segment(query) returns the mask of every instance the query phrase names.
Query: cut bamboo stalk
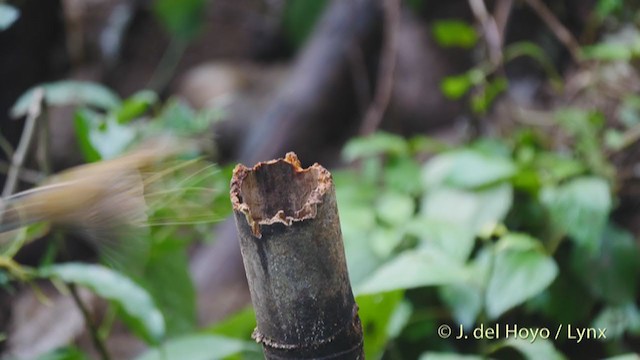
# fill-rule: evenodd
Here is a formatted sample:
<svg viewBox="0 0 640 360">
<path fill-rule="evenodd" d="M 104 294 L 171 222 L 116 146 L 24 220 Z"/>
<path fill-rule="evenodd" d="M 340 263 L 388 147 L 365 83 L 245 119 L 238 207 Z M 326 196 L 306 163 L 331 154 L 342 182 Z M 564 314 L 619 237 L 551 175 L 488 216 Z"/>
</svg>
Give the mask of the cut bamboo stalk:
<svg viewBox="0 0 640 360">
<path fill-rule="evenodd" d="M 235 169 L 231 183 L 231 199 L 238 230 L 241 250 L 257 322 L 253 338 L 262 344 L 266 359 L 364 359 L 362 330 L 348 276 L 333 182 L 329 171 L 317 164 L 303 170 L 295 153 L 288 153 L 285 158 L 259 163 L 251 169 L 239 164 Z"/>
</svg>

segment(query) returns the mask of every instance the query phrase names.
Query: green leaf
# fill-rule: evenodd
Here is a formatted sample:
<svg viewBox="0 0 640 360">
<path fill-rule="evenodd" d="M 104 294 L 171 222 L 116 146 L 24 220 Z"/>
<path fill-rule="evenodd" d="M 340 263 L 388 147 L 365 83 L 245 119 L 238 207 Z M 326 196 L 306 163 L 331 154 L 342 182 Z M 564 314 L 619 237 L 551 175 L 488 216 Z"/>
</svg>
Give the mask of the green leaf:
<svg viewBox="0 0 640 360">
<path fill-rule="evenodd" d="M 401 156 L 402 155 L 409 155 L 409 145 L 405 139 L 398 135 L 382 132 L 378 132 L 365 137 L 356 138 L 348 142 L 342 152 L 343 158 L 347 161 L 352 161 L 358 159 L 385 154 Z"/>
<path fill-rule="evenodd" d="M 40 276 L 48 278 L 58 278 L 66 282 L 84 286 L 104 298 L 116 304 L 126 316 L 124 319 L 132 329 L 140 334 L 148 341 L 155 344 L 165 335 L 165 325 L 162 313 L 156 307 L 150 295 L 141 287 L 125 276 L 102 266 L 77 263 L 67 263 L 48 267 L 40 269 Z"/>
<path fill-rule="evenodd" d="M 226 357 L 234 355 L 246 350 L 253 350 L 257 347 L 254 343 L 243 341 L 236 339 L 219 336 L 199 334 L 195 334 L 170 340 L 163 344 L 158 348 L 149 350 L 142 355 L 136 358 L 136 360 L 182 360 L 186 359 L 193 360 L 201 360 L 222 359 Z"/>
<path fill-rule="evenodd" d="M 390 189 L 408 194 L 415 195 L 419 194 L 422 189 L 420 182 L 415 180 L 420 178 L 421 169 L 419 164 L 411 158 L 405 157 L 389 158 L 385 165 L 383 174 L 384 180 L 384 184 Z"/>
<path fill-rule="evenodd" d="M 101 160 L 102 158 L 100 154 L 93 145 L 91 138 L 91 134 L 98 126 L 98 124 L 101 120 L 100 116 L 96 113 L 88 109 L 78 109 L 74 115 L 74 128 L 77 141 L 83 156 L 86 162 L 95 162 Z"/>
<path fill-rule="evenodd" d="M 91 358 L 79 349 L 72 346 L 67 346 L 69 347 L 59 348 L 38 357 L 37 360 L 88 360 Z"/>
<path fill-rule="evenodd" d="M 11 117 L 20 117 L 26 115 L 30 105 L 33 101 L 33 97 L 37 88 L 43 87 L 45 100 L 48 105 L 58 106 L 69 105 L 82 105 L 94 107 L 103 110 L 108 110 L 116 108 L 120 105 L 120 100 L 118 96 L 109 89 L 99 84 L 95 83 L 79 81 L 67 80 L 38 85 L 33 87 L 23 94 L 16 102 L 11 110 Z"/>
<path fill-rule="evenodd" d="M 611 191 L 607 182 L 599 177 L 579 177 L 556 188 L 547 187 L 541 191 L 541 201 L 548 209 L 553 226 L 569 234 L 576 243 L 587 248 L 590 252 L 595 252 L 600 246 L 600 240 L 612 207 Z"/>
<path fill-rule="evenodd" d="M 619 306 L 609 306 L 604 308 L 596 317 L 593 322 L 592 327 L 600 329 L 607 329 L 606 331 L 607 339 L 619 339 L 626 333 L 634 334 L 636 335 L 640 334 L 640 312 L 636 305 L 632 302 Z"/>
<path fill-rule="evenodd" d="M 486 74 L 481 70 L 477 69 L 473 69 L 463 74 L 445 77 L 442 81 L 440 85 L 441 90 L 444 95 L 451 100 L 455 100 L 459 99 L 463 96 L 470 90 L 472 86 L 477 85 L 483 82 L 486 76 Z"/>
<path fill-rule="evenodd" d="M 367 295 L 362 295 L 355 298 L 359 308 L 359 314 L 364 332 L 364 342 L 365 358 L 370 359 L 378 359 L 384 350 L 388 340 L 389 335 L 387 329 L 396 310 L 400 306 L 403 295 L 403 291 L 395 291 L 381 294 Z"/>
<path fill-rule="evenodd" d="M 511 178 L 516 172 L 517 168 L 509 159 L 496 156 L 488 156 L 472 150 L 465 149 L 442 154 L 430 160 L 423 168 L 422 177 L 423 183 L 427 189 L 432 189 L 444 185 L 465 189 L 482 187 L 500 182 Z"/>
<path fill-rule="evenodd" d="M 438 44 L 444 47 L 459 47 L 467 49 L 474 47 L 477 42 L 478 36 L 474 28 L 469 25 L 465 22 L 460 20 L 438 20 L 433 23 L 432 32 L 434 38 Z"/>
<path fill-rule="evenodd" d="M 403 232 L 396 228 L 377 227 L 372 229 L 370 235 L 368 236 L 371 249 L 382 259 L 388 258 L 403 240 Z"/>
<path fill-rule="evenodd" d="M 618 61 L 627 61 L 631 60 L 634 54 L 632 48 L 628 44 L 611 42 L 603 42 L 595 45 L 587 46 L 582 48 L 582 58 L 588 60 Z"/>
<path fill-rule="evenodd" d="M 196 324 L 196 298 L 195 289 L 190 275 L 188 259 L 186 251 L 187 241 L 174 241 L 173 247 L 170 241 L 166 241 L 161 244 L 154 243 L 144 271 L 143 279 L 145 286 L 151 294 L 165 319 L 167 336 L 173 337 L 184 334 L 193 330 Z"/>
<path fill-rule="evenodd" d="M 143 90 L 124 100 L 120 108 L 115 112 L 115 116 L 119 124 L 125 124 L 144 114 L 150 107 L 159 101 L 157 94 L 155 92 L 147 90 Z"/>
<path fill-rule="evenodd" d="M 405 194 L 393 191 L 386 191 L 377 199 L 376 206 L 376 211 L 378 216 L 382 221 L 395 226 L 403 224 L 409 221 L 413 216 L 415 209 L 415 203 L 413 198 Z"/>
<path fill-rule="evenodd" d="M 483 306 L 483 298 L 480 289 L 469 284 L 451 284 L 439 287 L 439 294 L 441 298 L 450 308 L 457 323 L 461 324 L 466 328 L 472 328 Z"/>
<path fill-rule="evenodd" d="M 500 223 L 504 219 L 512 204 L 513 194 L 511 186 L 507 184 L 502 184 L 480 191 L 470 191 L 442 188 L 427 194 L 422 200 L 421 209 L 421 217 L 438 222 L 448 223 L 477 235 L 482 230 Z"/>
<path fill-rule="evenodd" d="M 602 233 L 601 245 L 595 253 L 589 249 L 583 248 L 575 249 L 571 256 L 572 267 L 575 273 L 581 278 L 584 285 L 591 290 L 592 294 L 612 305 L 620 305 L 634 300 L 637 296 L 638 282 L 640 278 L 640 263 L 637 256 L 640 252 L 637 242 L 632 234 L 609 223 Z"/>
<path fill-rule="evenodd" d="M 463 355 L 455 353 L 446 353 L 428 352 L 423 354 L 419 358 L 419 360 L 484 360 L 485 357 L 473 355 Z"/>
<path fill-rule="evenodd" d="M 204 23 L 204 17 L 207 0 L 156 0 L 153 8 L 156 15 L 171 34 L 183 40 L 188 40 L 194 38 L 200 31 Z"/>
<path fill-rule="evenodd" d="M 475 242 L 475 232 L 466 226 L 461 226 L 459 223 L 427 218 L 414 218 L 407 226 L 406 232 L 416 237 L 421 241 L 423 246 L 435 246 L 444 252 L 453 259 L 461 263 L 465 262 L 472 250 Z"/>
<path fill-rule="evenodd" d="M 324 11 L 328 1 L 324 0 L 314 0 L 310 1 L 287 1 L 285 6 L 283 18 L 283 26 L 286 35 L 290 43 L 296 47 L 302 46 L 310 35 L 320 17 Z"/>
<path fill-rule="evenodd" d="M 20 11 L 15 7 L 11 5 L 4 3 L 0 3 L 0 31 L 8 29 L 18 19 L 20 15 Z"/>
<path fill-rule="evenodd" d="M 148 131 L 158 133 L 165 133 L 169 132 L 181 136 L 199 135 L 208 130 L 213 123 L 220 119 L 221 113 L 215 109 L 206 111 L 196 112 L 186 103 L 179 99 L 172 99 L 166 103 L 160 115 L 152 122 Z"/>
<path fill-rule="evenodd" d="M 379 293 L 389 291 L 460 282 L 466 279 L 467 275 L 462 267 L 457 262 L 450 259 L 440 251 L 434 248 L 425 248 L 404 252 L 383 265 L 376 271 L 358 289 L 357 293 L 361 295 Z"/>
<path fill-rule="evenodd" d="M 98 114 L 88 109 L 81 109 L 76 112 L 74 123 L 81 149 L 87 161 L 105 160 L 114 158 L 122 154 L 131 144 L 136 136 L 136 129 L 118 124 L 114 118 L 110 117 L 104 118 Z"/>
<path fill-rule="evenodd" d="M 215 336 L 216 335 L 240 339 L 244 338 L 249 339 L 256 326 L 255 312 L 253 307 L 249 306 L 244 309 L 215 324 L 205 331 Z"/>
<path fill-rule="evenodd" d="M 528 236 L 519 234 L 509 234 L 502 238 L 495 246 L 493 263 L 490 280 L 486 292 L 485 304 L 487 314 L 491 319 L 496 319 L 506 311 L 520 304 L 538 294 L 549 286 L 558 274 L 558 268 L 553 259 L 542 251 L 540 242 Z"/>
<path fill-rule="evenodd" d="M 507 347 L 515 349 L 523 355 L 525 359 L 530 360 L 546 359 L 551 360 L 564 360 L 565 356 L 554 347 L 553 343 L 549 340 L 537 337 L 534 342 L 528 339 L 511 338 L 501 343 L 496 349 Z"/>
</svg>

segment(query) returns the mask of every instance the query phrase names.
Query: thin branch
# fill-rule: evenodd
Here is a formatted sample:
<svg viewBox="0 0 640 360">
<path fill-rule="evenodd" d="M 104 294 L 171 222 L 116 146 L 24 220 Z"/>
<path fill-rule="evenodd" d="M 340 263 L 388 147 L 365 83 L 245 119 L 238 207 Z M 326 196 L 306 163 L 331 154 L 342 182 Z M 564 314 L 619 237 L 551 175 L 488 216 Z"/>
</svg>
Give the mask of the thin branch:
<svg viewBox="0 0 640 360">
<path fill-rule="evenodd" d="M 389 103 L 392 91 L 394 75 L 396 63 L 396 30 L 400 21 L 400 16 L 401 0 L 384 0 L 384 17 L 385 27 L 384 34 L 384 45 L 378 70 L 377 84 L 373 102 L 369 107 L 363 121 L 360 131 L 361 135 L 368 135 L 375 131 L 379 126 Z"/>
<path fill-rule="evenodd" d="M 540 0 L 524 0 L 537 14 L 541 18 L 554 34 L 559 41 L 567 48 L 573 59 L 576 63 L 580 62 L 580 47 L 578 42 L 568 29 L 563 25 L 546 5 Z"/>
<path fill-rule="evenodd" d="M 513 0 L 500 0 L 496 3 L 493 14 L 493 17 L 497 26 L 498 31 L 500 35 L 501 45 L 504 45 L 506 29 L 511 11 L 513 7 Z"/>
<path fill-rule="evenodd" d="M 28 114 L 19 144 L 12 158 L 12 162 L 8 172 L 5 184 L 2 193 L 2 198 L 7 197 L 14 193 L 17 187 L 18 178 L 35 134 L 36 124 L 41 112 L 42 102 L 44 95 L 44 90 L 40 88 L 34 92 L 33 99 L 29 109 Z"/>
<path fill-rule="evenodd" d="M 480 24 L 482 28 L 487 45 L 489 54 L 489 59 L 494 66 L 497 66 L 502 63 L 503 56 L 502 51 L 502 36 L 495 19 L 490 15 L 485 5 L 484 0 L 468 0 L 470 6 L 474 15 Z"/>
<path fill-rule="evenodd" d="M 33 184 L 37 184 L 44 178 L 44 174 L 34 170 L 25 168 L 22 168 L 18 176 L 21 181 Z M 11 166 L 10 164 L 4 161 L 0 161 L 0 173 L 8 173 Z"/>
<path fill-rule="evenodd" d="M 88 310 L 80 297 L 77 289 L 75 284 L 68 284 L 69 289 L 72 297 L 76 305 L 80 310 L 88 328 L 92 342 L 96 350 L 99 354 L 102 360 L 110 360 L 110 357 L 105 345 L 99 335 L 99 331 L 93 322 L 90 314 Z"/>
</svg>

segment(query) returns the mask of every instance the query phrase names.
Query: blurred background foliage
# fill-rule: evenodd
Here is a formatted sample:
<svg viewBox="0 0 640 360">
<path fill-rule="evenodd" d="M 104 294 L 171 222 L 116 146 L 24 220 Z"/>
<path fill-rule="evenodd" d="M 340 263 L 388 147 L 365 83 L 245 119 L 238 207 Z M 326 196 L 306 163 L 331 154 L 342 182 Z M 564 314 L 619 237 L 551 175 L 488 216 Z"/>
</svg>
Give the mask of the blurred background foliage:
<svg viewBox="0 0 640 360">
<path fill-rule="evenodd" d="M 429 22 L 429 35 L 438 48 L 465 52 L 472 60 L 467 68 L 441 78 L 436 88 L 446 100 L 457 101 L 467 110 L 456 140 L 433 134 L 402 135 L 384 130 L 350 139 L 339 152 L 341 168 L 333 170 L 349 272 L 365 334 L 365 350 L 367 359 L 543 359 L 586 358 L 637 359 L 640 343 L 638 208 L 637 192 L 637 144 L 640 133 L 640 82 L 637 68 L 640 55 L 640 15 L 636 1 L 597 0 L 589 13 L 575 48 L 549 45 L 548 38 L 519 39 L 493 49 L 481 17 L 444 16 Z M 197 319 L 197 290 L 190 272 L 190 259 L 198 243 L 210 239 L 214 223 L 223 221 L 231 212 L 227 194 L 232 165 L 224 165 L 212 127 L 224 121 L 229 110 L 224 101 L 199 109 L 166 91 L 166 84 L 188 47 L 205 31 L 208 5 L 206 0 L 157 0 L 152 2 L 152 14 L 164 28 L 170 43 L 148 85 L 152 90 L 138 89 L 123 97 L 103 83 L 74 79 L 47 81 L 30 89 L 13 102 L 11 116 L 21 118 L 32 116 L 34 105 L 43 104 L 38 121 L 47 121 L 48 110 L 70 106 L 74 136 L 84 163 L 115 164 L 160 136 L 178 138 L 179 151 L 143 170 L 146 227 L 94 239 L 100 262 L 82 262 L 67 251 L 69 233 L 48 219 L 1 234 L 0 243 L 0 288 L 11 297 L 30 286 L 44 305 L 49 301 L 39 288 L 50 282 L 63 294 L 72 296 L 80 309 L 87 298 L 75 286 L 90 290 L 106 303 L 99 317 L 85 314 L 92 345 L 77 340 L 39 355 L 38 359 L 71 359 L 108 358 L 110 334 L 123 330 L 144 344 L 135 359 L 261 359 L 261 348 L 250 339 L 256 321 L 250 307 L 203 326 Z M 606 338 L 579 343 L 562 334 L 558 339 L 470 339 L 439 338 L 440 325 L 466 329 L 497 324 L 552 331 L 562 326 L 606 329 Z M 273 1 L 286 53 L 305 47 L 329 1 Z M 517 106 L 518 95 L 528 90 L 506 70 L 519 67 L 523 60 L 537 71 L 538 107 Z M 22 15 L 20 1 L 0 3 L 0 31 L 9 29 Z M 48 246 L 35 264 L 20 264 L 18 253 L 45 236 Z M 407 0 L 405 10 L 420 16 L 430 7 L 428 0 Z M 0 344 L 12 336 L 7 328 L 0 329 Z M 17 152 L 3 139 L 7 159 Z M 47 143 L 39 137 L 38 150 Z M 92 224 L 74 224 L 81 229 Z"/>
</svg>

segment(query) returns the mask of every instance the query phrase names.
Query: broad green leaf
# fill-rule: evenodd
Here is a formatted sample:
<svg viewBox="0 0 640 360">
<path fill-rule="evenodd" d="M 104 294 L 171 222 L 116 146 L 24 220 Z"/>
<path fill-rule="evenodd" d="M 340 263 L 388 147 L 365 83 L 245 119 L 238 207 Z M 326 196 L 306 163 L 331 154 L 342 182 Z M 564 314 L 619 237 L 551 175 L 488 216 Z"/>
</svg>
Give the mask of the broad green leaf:
<svg viewBox="0 0 640 360">
<path fill-rule="evenodd" d="M 465 355 L 453 353 L 446 353 L 429 352 L 422 354 L 419 358 L 419 360 L 485 360 L 486 358 L 481 356 L 471 355 Z"/>
<path fill-rule="evenodd" d="M 124 319 L 133 330 L 138 332 L 149 342 L 156 343 L 161 340 L 165 333 L 165 325 L 163 315 L 156 307 L 151 297 L 144 289 L 122 274 L 98 265 L 75 263 L 68 263 L 46 267 L 40 270 L 40 276 L 48 278 L 58 278 L 66 282 L 76 284 L 87 288 L 104 298 L 113 302 L 127 315 Z"/>
<path fill-rule="evenodd" d="M 398 245 L 402 242 L 404 234 L 401 230 L 396 228 L 376 227 L 369 236 L 370 245 L 372 250 L 382 259 L 385 259 L 391 255 Z"/>
<path fill-rule="evenodd" d="M 196 334 L 168 340 L 158 348 L 152 349 L 135 359 L 137 360 L 201 360 L 222 359 L 229 356 L 234 355 L 246 350 L 252 350 L 256 348 L 256 344 L 249 342 L 236 339 L 213 335 Z"/>
<path fill-rule="evenodd" d="M 370 236 L 370 231 L 350 228 L 351 227 L 342 227 L 345 251 L 350 280 L 353 287 L 355 288 L 364 281 L 382 264 L 385 259 L 380 257 L 371 245 Z"/>
<path fill-rule="evenodd" d="M 421 217 L 431 220 L 450 224 L 460 227 L 464 230 L 477 234 L 482 230 L 500 223 L 506 215 L 512 204 L 513 192 L 511 186 L 507 184 L 503 184 L 475 192 L 462 190 L 442 188 L 427 194 L 422 200 L 421 211 Z"/>
<path fill-rule="evenodd" d="M 596 252 L 583 248 L 574 249 L 571 260 L 574 273 L 581 277 L 582 282 L 597 298 L 605 300 L 608 304 L 615 305 L 623 304 L 632 301 L 637 298 L 638 282 L 640 278 L 640 263 L 637 258 L 640 252 L 637 241 L 632 234 L 609 223 L 602 234 L 601 245 Z"/>
<path fill-rule="evenodd" d="M 76 112 L 74 124 L 81 149 L 87 161 L 108 160 L 116 157 L 122 154 L 131 144 L 136 136 L 136 129 L 118 124 L 114 118 L 110 117 L 105 118 L 90 110 L 86 109 L 81 109 Z"/>
<path fill-rule="evenodd" d="M 255 312 L 253 307 L 249 306 L 221 321 L 216 323 L 206 330 L 206 332 L 215 335 L 241 339 L 249 339 L 256 326 Z"/>
<path fill-rule="evenodd" d="M 342 152 L 343 158 L 347 161 L 352 161 L 358 159 L 384 154 L 397 155 L 405 155 L 409 154 L 409 145 L 405 139 L 398 135 L 382 132 L 378 132 L 365 137 L 356 138 L 348 142 Z"/>
<path fill-rule="evenodd" d="M 159 101 L 157 94 L 153 91 L 145 90 L 138 92 L 125 100 L 124 100 L 119 109 L 115 112 L 115 116 L 119 124 L 127 123 L 142 115 L 153 105 Z"/>
<path fill-rule="evenodd" d="M 472 150 L 459 150 L 440 155 L 432 159 L 424 165 L 422 176 L 423 183 L 427 189 L 432 189 L 444 185 L 460 188 L 476 188 L 485 186 L 509 179 L 515 174 L 517 169 L 515 165 L 508 159 L 496 156 L 491 157 Z"/>
<path fill-rule="evenodd" d="M 635 304 L 631 302 L 620 306 L 609 306 L 604 308 L 596 317 L 593 322 L 592 327 L 600 329 L 606 329 L 606 333 L 607 339 L 618 339 L 626 333 L 634 334 L 636 335 L 640 334 L 640 312 Z"/>
<path fill-rule="evenodd" d="M 192 331 L 196 323 L 196 296 L 194 286 L 189 271 L 189 265 L 186 251 L 187 241 L 177 241 L 177 245 L 172 246 L 168 240 L 160 244 L 154 243 L 151 248 L 150 255 L 145 268 L 143 278 L 145 286 L 149 290 L 165 319 L 167 336 L 172 337 Z"/>
<path fill-rule="evenodd" d="M 57 106 L 70 105 L 81 105 L 94 107 L 103 110 L 108 110 L 113 109 L 120 105 L 120 99 L 113 91 L 99 84 L 88 82 L 68 80 L 38 85 L 33 87 L 23 94 L 16 102 L 11 110 L 11 116 L 16 117 L 20 117 L 26 115 L 30 105 L 33 101 L 33 97 L 36 89 L 42 87 L 44 91 L 45 102 L 49 105 Z"/>
<path fill-rule="evenodd" d="M 91 358 L 79 349 L 72 346 L 67 346 L 69 347 L 59 348 L 38 357 L 37 360 L 88 360 Z"/>
<path fill-rule="evenodd" d="M 5 30 L 12 26 L 14 22 L 18 19 L 20 15 L 20 11 L 15 7 L 11 5 L 4 3 L 0 3 L 0 31 Z"/>
<path fill-rule="evenodd" d="M 564 355 L 555 348 L 552 341 L 538 337 L 533 341 L 530 339 L 511 338 L 501 343 L 496 349 L 496 350 L 501 348 L 508 347 L 515 349 L 523 355 L 525 359 L 530 360 L 546 359 L 551 360 L 562 360 L 566 359 Z"/>
<path fill-rule="evenodd" d="M 466 226 L 462 226 L 458 223 L 418 217 L 413 219 L 407 226 L 407 233 L 417 237 L 424 246 L 436 246 L 453 259 L 461 263 L 465 262 L 472 250 L 475 242 L 475 234 L 473 230 Z"/>
<path fill-rule="evenodd" d="M 408 157 L 398 157 L 398 158 L 387 159 L 384 169 L 383 176 L 385 186 L 393 190 L 413 195 L 419 194 L 422 190 L 422 186 L 419 180 L 420 178 L 421 167 L 416 161 Z"/>
<path fill-rule="evenodd" d="M 570 181 L 556 188 L 546 187 L 541 193 L 541 201 L 547 208 L 551 217 L 551 221 L 554 226 L 570 235 L 577 244 L 584 246 L 590 251 L 595 252 L 600 246 L 600 240 L 612 207 L 611 191 L 607 182 L 599 177 L 581 177 Z"/>
<path fill-rule="evenodd" d="M 544 152 L 538 152 L 533 161 L 533 165 L 536 169 L 541 181 L 547 185 L 554 185 L 572 177 L 582 174 L 587 170 L 583 163 L 570 157 L 560 153 Z"/>
<path fill-rule="evenodd" d="M 365 358 L 370 359 L 377 359 L 381 356 L 389 337 L 387 330 L 392 317 L 399 306 L 403 297 L 403 291 L 395 291 L 381 294 L 365 295 L 358 296 L 356 299 L 359 309 L 359 314 L 363 329 L 367 329 L 364 332 L 364 337 Z"/>
<path fill-rule="evenodd" d="M 540 242 L 524 234 L 509 234 L 498 241 L 495 246 L 493 264 L 490 278 L 486 292 L 485 304 L 487 314 L 491 319 L 495 319 L 508 310 L 535 296 L 548 287 L 558 274 L 558 268 L 554 260 L 542 251 Z"/>
<path fill-rule="evenodd" d="M 187 40 L 194 38 L 200 31 L 204 23 L 204 17 L 207 0 L 155 0 L 153 9 L 156 15 L 171 34 L 180 39 Z"/>
<path fill-rule="evenodd" d="M 376 212 L 379 219 L 388 224 L 393 225 L 400 225 L 409 221 L 413 216 L 415 209 L 415 202 L 413 198 L 405 194 L 393 191 L 386 191 L 376 200 Z"/>
<path fill-rule="evenodd" d="M 302 46 L 310 35 L 326 6 L 329 1 L 323 0 L 314 0 L 312 1 L 287 1 L 285 6 L 283 18 L 283 26 L 287 37 L 290 43 L 296 47 Z"/>
<path fill-rule="evenodd" d="M 483 303 L 483 298 L 480 289 L 477 287 L 471 286 L 468 284 L 451 284 L 439 287 L 439 293 L 441 298 L 450 308 L 457 323 L 468 329 L 473 327 L 479 314 L 482 309 Z"/>
<path fill-rule="evenodd" d="M 361 295 L 379 293 L 389 291 L 414 288 L 426 286 L 449 284 L 463 281 L 468 277 L 464 269 L 457 262 L 450 259 L 442 252 L 434 248 L 424 248 L 404 252 L 383 265 L 376 271 L 360 286 L 356 288 L 356 292 Z"/>
<path fill-rule="evenodd" d="M 469 25 L 465 22 L 460 20 L 438 20 L 433 23 L 432 29 L 432 33 L 437 43 L 444 47 L 459 47 L 469 49 L 475 46 L 478 36 L 474 28 Z"/>
</svg>

